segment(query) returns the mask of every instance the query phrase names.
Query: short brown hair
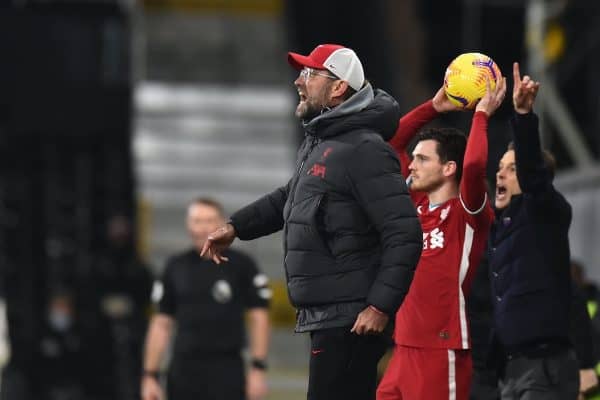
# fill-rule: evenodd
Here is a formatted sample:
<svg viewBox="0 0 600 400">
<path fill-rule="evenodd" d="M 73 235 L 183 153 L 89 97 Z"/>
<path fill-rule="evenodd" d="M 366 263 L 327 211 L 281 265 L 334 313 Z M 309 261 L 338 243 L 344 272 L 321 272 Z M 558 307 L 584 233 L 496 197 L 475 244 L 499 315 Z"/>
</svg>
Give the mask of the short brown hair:
<svg viewBox="0 0 600 400">
<path fill-rule="evenodd" d="M 548 150 L 546 149 L 542 149 L 542 155 L 546 169 L 548 170 L 550 174 L 552 179 L 554 178 L 557 166 L 556 159 L 552 153 Z M 513 141 L 510 141 L 507 147 L 507 150 L 514 150 L 515 146 Z M 518 164 L 517 167 L 518 169 Z"/>
<path fill-rule="evenodd" d="M 225 212 L 223 207 L 221 203 L 214 199 L 209 197 L 198 197 L 191 202 L 190 205 L 203 205 L 211 207 L 217 210 L 221 216 L 225 216 Z"/>
</svg>

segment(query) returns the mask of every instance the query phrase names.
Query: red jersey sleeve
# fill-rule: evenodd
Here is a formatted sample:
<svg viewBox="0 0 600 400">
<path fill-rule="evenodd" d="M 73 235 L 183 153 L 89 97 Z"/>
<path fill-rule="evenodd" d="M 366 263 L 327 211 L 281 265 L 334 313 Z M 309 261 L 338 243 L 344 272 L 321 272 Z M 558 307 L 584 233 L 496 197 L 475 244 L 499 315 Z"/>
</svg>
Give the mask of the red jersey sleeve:
<svg viewBox="0 0 600 400">
<path fill-rule="evenodd" d="M 396 152 L 398 157 L 400 160 L 402 173 L 405 178 L 408 177 L 408 166 L 410 163 L 410 159 L 407 153 L 407 146 L 417 133 L 420 128 L 437 117 L 438 115 L 437 111 L 433 108 L 432 101 L 430 100 L 418 106 L 402 117 L 399 122 L 399 126 L 394 136 L 389 142 Z"/>
<path fill-rule="evenodd" d="M 473 214 L 479 214 L 484 208 L 487 197 L 486 178 L 486 170 L 488 155 L 488 144 L 487 135 L 488 117 L 486 113 L 481 111 L 475 113 L 473 117 L 470 133 L 468 139 L 463 164 L 463 172 L 460 184 L 460 199 L 463 206 L 468 213 Z"/>
</svg>

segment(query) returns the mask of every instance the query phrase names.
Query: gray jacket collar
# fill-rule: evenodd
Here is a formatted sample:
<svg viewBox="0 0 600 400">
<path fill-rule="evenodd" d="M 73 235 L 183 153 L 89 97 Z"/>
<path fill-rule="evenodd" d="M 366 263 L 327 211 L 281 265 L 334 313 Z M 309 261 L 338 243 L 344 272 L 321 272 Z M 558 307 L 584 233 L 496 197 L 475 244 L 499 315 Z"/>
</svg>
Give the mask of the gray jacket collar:
<svg viewBox="0 0 600 400">
<path fill-rule="evenodd" d="M 341 116 L 358 113 L 366 108 L 374 99 L 374 92 L 372 86 L 367 82 L 362 89 L 336 107 L 325 111 L 321 114 L 309 121 L 301 121 L 306 132 L 309 133 L 314 132 L 317 125 L 322 121 L 328 119 L 337 118 Z"/>
</svg>

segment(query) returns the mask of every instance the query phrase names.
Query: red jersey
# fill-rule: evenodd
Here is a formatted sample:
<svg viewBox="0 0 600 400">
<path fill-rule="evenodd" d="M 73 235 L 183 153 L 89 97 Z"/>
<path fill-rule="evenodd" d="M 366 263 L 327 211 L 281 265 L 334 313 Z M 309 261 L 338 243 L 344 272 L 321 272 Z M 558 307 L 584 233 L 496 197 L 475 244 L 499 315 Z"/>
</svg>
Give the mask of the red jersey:
<svg viewBox="0 0 600 400">
<path fill-rule="evenodd" d="M 426 193 L 411 193 L 416 206 L 423 232 L 423 250 L 408 293 L 396 315 L 395 342 L 400 345 L 425 348 L 470 349 L 470 342 L 465 303 L 475 271 L 483 254 L 493 218 L 493 214 L 487 194 L 485 179 L 487 159 L 487 114 L 478 111 L 474 116 L 463 163 L 463 174 L 460 184 L 460 196 L 431 208 Z M 400 120 L 400 127 L 391 143 L 401 157 L 403 173 L 408 176 L 408 160 L 405 147 L 420 127 L 438 115 L 429 101 L 412 111 Z"/>
</svg>

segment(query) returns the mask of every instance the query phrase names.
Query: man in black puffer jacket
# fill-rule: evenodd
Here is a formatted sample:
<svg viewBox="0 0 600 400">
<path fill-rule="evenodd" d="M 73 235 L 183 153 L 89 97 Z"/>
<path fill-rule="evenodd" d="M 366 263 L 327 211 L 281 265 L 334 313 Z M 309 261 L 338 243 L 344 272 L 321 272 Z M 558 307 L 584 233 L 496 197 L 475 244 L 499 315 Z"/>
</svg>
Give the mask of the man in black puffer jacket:
<svg viewBox="0 0 600 400">
<path fill-rule="evenodd" d="M 422 232 L 394 151 L 386 142 L 396 131 L 399 118 L 399 108 L 395 100 L 383 91 L 374 89 L 365 79 L 361 62 L 352 50 L 338 45 L 319 45 L 308 57 L 289 52 L 288 61 L 301 73 L 295 82 L 300 98 L 296 113 L 304 125 L 306 137 L 299 151 L 295 174 L 287 184 L 235 213 L 228 224 L 210 236 L 202 253 L 219 264 L 223 259 L 221 253 L 234 239 L 251 240 L 283 229 L 285 269 L 290 300 L 297 309 L 297 332 L 311 332 L 311 354 L 308 399 L 336 400 L 365 400 L 375 398 L 376 365 L 384 350 L 385 340 L 381 334 L 407 294 L 422 247 Z"/>
</svg>

